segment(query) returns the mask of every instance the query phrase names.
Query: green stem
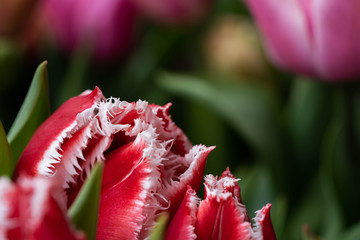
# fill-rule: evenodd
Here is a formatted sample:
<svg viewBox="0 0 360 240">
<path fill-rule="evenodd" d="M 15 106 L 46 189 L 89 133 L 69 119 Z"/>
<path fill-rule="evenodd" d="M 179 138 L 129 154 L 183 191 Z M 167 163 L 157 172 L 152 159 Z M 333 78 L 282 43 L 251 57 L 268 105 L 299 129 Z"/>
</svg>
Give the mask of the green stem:
<svg viewBox="0 0 360 240">
<path fill-rule="evenodd" d="M 86 74 L 89 69 L 90 59 L 90 54 L 83 49 L 79 48 L 74 53 L 70 61 L 66 72 L 64 76 L 62 84 L 60 84 L 59 94 L 56 101 L 56 105 L 57 107 L 70 98 L 75 96 L 86 90 L 84 87 L 86 84 Z"/>
<path fill-rule="evenodd" d="M 354 86 L 351 84 L 347 84 L 342 87 L 342 90 L 344 102 L 344 115 L 345 113 L 344 119 L 345 127 L 344 125 L 345 135 L 345 141 L 346 147 L 345 145 L 348 160 L 350 165 L 354 165 L 356 162 L 356 147 L 355 143 L 356 141 L 354 131 L 355 127 L 354 126 L 354 120 L 355 116 L 354 111 L 354 103 L 355 97 Z"/>
</svg>

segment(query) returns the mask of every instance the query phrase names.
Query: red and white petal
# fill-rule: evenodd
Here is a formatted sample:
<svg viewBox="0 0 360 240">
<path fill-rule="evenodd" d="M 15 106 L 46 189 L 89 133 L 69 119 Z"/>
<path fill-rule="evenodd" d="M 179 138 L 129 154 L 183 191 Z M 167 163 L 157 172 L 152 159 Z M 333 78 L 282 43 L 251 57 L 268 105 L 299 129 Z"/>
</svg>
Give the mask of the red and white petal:
<svg viewBox="0 0 360 240">
<path fill-rule="evenodd" d="M 1 208 L 0 217 L 1 221 L 0 234 L 1 239 L 60 239 L 85 239 L 85 235 L 74 230 L 63 210 L 55 199 L 51 196 L 52 188 L 51 182 L 43 178 L 38 178 L 20 177 L 17 184 L 13 184 L 9 181 L 2 179 L 0 181 L 0 189 L 3 193 L 0 199 Z"/>
<path fill-rule="evenodd" d="M 49 176 L 55 172 L 53 165 L 60 162 L 62 145 L 66 139 L 71 137 L 76 132 L 87 124 L 95 116 L 97 107 L 100 101 L 104 99 L 101 91 L 96 87 L 91 93 L 79 95 L 68 100 L 41 125 L 34 134 L 21 156 L 18 162 L 14 175 L 15 179 L 23 172 L 32 176 L 40 175 Z"/>
<path fill-rule="evenodd" d="M 198 210 L 197 216 L 197 220 L 195 228 L 195 232 L 199 240 L 206 239 L 221 239 L 225 240 L 229 239 L 250 240 L 251 238 L 251 224 L 245 220 L 245 215 L 240 211 L 234 198 L 228 195 L 224 196 L 208 195 L 208 197 L 200 203 Z"/>
<path fill-rule="evenodd" d="M 161 207 L 156 197 L 156 190 L 160 184 L 159 180 L 160 174 L 158 168 L 164 151 L 167 151 L 156 141 L 155 130 L 149 125 L 148 129 L 138 134 L 137 138 L 132 142 L 118 148 L 106 155 L 106 159 L 103 178 L 97 236 L 98 239 L 130 239 L 145 238 L 155 220 L 156 213 Z"/>
<path fill-rule="evenodd" d="M 1 191 L 0 198 L 0 239 L 7 239 L 7 237 L 8 231 L 16 227 L 17 225 L 16 221 L 15 220 L 11 215 L 15 208 L 15 201 L 12 200 L 16 198 L 16 190 L 9 179 L 5 177 L 1 177 L 3 178 L 0 178 L 0 193 Z"/>
<path fill-rule="evenodd" d="M 224 191 L 227 192 L 232 192 L 234 197 L 238 199 L 240 203 L 242 203 L 241 198 L 240 192 L 240 188 L 238 184 L 230 184 L 226 186 L 223 187 L 225 187 Z M 230 171 L 228 166 L 225 171 L 222 174 L 219 179 L 219 180 L 224 178 L 226 177 L 234 179 L 236 182 L 237 180 L 234 176 Z"/>
<path fill-rule="evenodd" d="M 84 234 L 80 232 L 75 232 L 72 226 L 69 225 L 69 221 L 64 215 L 63 211 L 57 203 L 54 198 L 49 198 L 47 203 L 45 206 L 44 211 L 46 212 L 36 228 L 33 233 L 33 239 L 44 240 L 52 239 L 55 240 L 61 240 L 65 239 L 74 240 L 85 240 L 86 238 Z"/>
<path fill-rule="evenodd" d="M 179 156 L 174 160 L 178 163 L 183 163 L 179 168 L 185 168 L 185 170 L 178 172 L 180 173 L 175 172 L 175 175 L 170 177 L 169 183 L 164 183 L 164 188 L 159 191 L 164 197 L 170 201 L 170 206 L 168 211 L 173 214 L 180 204 L 186 191 L 188 185 L 193 189 L 197 191 L 201 184 L 203 178 L 205 167 L 206 160 L 209 154 L 215 147 L 206 147 L 202 145 L 196 145 L 183 157 Z M 166 163 L 163 164 L 166 165 Z"/>
<path fill-rule="evenodd" d="M 114 134 L 114 139 L 108 151 L 112 151 L 122 145 L 132 141 L 138 134 L 142 134 L 149 124 L 155 132 L 153 137 L 164 151 L 161 157 L 160 172 L 161 176 L 159 178 L 162 184 L 161 188 L 157 189 L 156 193 L 161 194 L 158 196 L 163 196 L 164 200 L 159 199 L 164 207 L 170 205 L 168 211 L 173 212 L 178 207 L 185 193 L 187 184 L 195 189 L 199 188 L 202 180 L 206 159 L 213 147 L 207 148 L 204 146 L 197 146 L 193 147 L 182 130 L 175 125 L 168 113 L 170 104 L 163 107 L 155 105 L 150 105 L 146 102 L 140 101 L 133 103 L 122 102 L 117 99 L 111 99 L 104 103 L 100 104 L 99 116 L 100 121 L 103 125 L 104 132 L 114 132 L 114 129 L 121 129 Z M 100 109 L 107 109 L 107 112 L 102 114 Z"/>
<path fill-rule="evenodd" d="M 230 172 L 225 172 L 219 180 L 212 175 L 207 175 L 205 178 L 205 190 L 206 194 L 205 199 L 200 204 L 198 210 L 196 228 L 195 232 L 199 239 L 238 239 L 242 240 L 251 239 L 252 230 L 251 227 L 251 223 L 247 219 L 247 215 L 245 207 L 240 203 L 234 193 L 237 188 L 236 187 L 238 179 L 235 179 Z M 213 226 L 210 230 L 208 226 Z"/>
<path fill-rule="evenodd" d="M 176 213 L 172 219 L 166 231 L 165 240 L 195 240 L 196 238 L 195 229 L 196 219 L 197 205 L 200 200 L 196 195 L 196 192 L 188 185 L 186 193 L 182 202 Z"/>
<path fill-rule="evenodd" d="M 271 220 L 270 213 L 271 204 L 267 204 L 260 210 L 256 212 L 256 217 L 254 218 L 255 224 L 253 236 L 254 239 L 269 240 L 276 240 L 276 236 L 273 227 Z"/>
<path fill-rule="evenodd" d="M 233 197 L 237 200 L 238 203 L 240 203 L 240 209 L 246 217 L 245 218 L 246 221 L 251 222 L 251 220 L 245 208 L 241 199 L 241 191 L 240 187 L 236 182 L 240 179 L 236 179 L 232 173 L 230 171 L 228 166 L 225 171 L 222 174 L 219 179 L 219 181 L 224 178 L 230 178 L 223 183 L 227 183 L 223 186 L 223 191 L 226 192 L 232 193 Z"/>
</svg>

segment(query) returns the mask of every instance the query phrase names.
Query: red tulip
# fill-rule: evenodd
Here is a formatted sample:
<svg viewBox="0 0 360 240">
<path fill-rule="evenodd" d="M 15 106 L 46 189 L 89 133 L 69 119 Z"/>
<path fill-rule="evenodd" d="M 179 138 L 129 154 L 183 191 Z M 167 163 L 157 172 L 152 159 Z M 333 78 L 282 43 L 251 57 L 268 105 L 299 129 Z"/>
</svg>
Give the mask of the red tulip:
<svg viewBox="0 0 360 240">
<path fill-rule="evenodd" d="M 85 239 L 84 234 L 75 231 L 66 216 L 64 210 L 59 205 L 57 201 L 51 194 L 51 182 L 42 178 L 37 178 L 21 177 L 16 184 L 11 183 L 9 179 L 2 177 L 0 180 L 0 239 L 19 240 L 27 240 L 70 239 L 78 240 Z"/>
<path fill-rule="evenodd" d="M 268 204 L 258 211 L 254 219 L 255 223 L 253 227 L 245 208 L 241 201 L 240 194 L 240 189 L 236 180 L 229 170 L 226 170 L 219 179 L 210 174 L 205 177 L 205 199 L 201 201 L 195 194 L 191 187 L 189 187 L 183 200 L 178 210 L 170 223 L 166 233 L 165 239 L 180 239 L 184 240 L 193 239 L 227 239 L 248 240 L 252 239 L 263 240 L 276 240 L 270 217 L 270 204 Z"/>
<path fill-rule="evenodd" d="M 63 195 L 69 207 L 83 182 L 96 161 L 105 161 L 100 204 L 97 235 L 98 239 L 122 239 L 145 238 L 155 223 L 155 219 L 161 211 L 175 212 L 185 193 L 187 184 L 197 190 L 200 186 L 207 156 L 213 148 L 208 148 L 201 145 L 193 146 L 182 131 L 172 121 L 168 113 L 170 104 L 163 107 L 149 104 L 143 101 L 130 103 L 111 98 L 105 101 L 100 90 L 96 88 L 93 92 L 80 95 L 67 101 L 51 116 L 43 123 L 35 133 L 20 158 L 15 173 L 15 179 L 22 171 L 34 176 L 47 176 L 58 188 L 59 196 Z"/>
<path fill-rule="evenodd" d="M 315 76 L 326 80 L 339 81 L 348 80 L 360 77 L 360 58 L 358 57 L 360 52 L 360 2 L 356 0 L 350 0 L 346 1 L 338 0 L 288 0 L 284 1 L 278 0 L 245 0 L 253 14 L 263 34 L 268 54 L 275 64 L 285 69 L 299 73 Z"/>
</svg>

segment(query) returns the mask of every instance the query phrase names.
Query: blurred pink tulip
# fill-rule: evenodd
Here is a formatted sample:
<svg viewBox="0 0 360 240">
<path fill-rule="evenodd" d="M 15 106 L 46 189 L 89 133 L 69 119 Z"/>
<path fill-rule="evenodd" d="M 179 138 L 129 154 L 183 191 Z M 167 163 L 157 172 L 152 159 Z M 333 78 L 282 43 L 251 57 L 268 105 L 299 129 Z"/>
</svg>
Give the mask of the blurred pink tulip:
<svg viewBox="0 0 360 240">
<path fill-rule="evenodd" d="M 50 26 L 50 31 L 53 31 L 56 42 L 62 47 L 69 51 L 73 51 L 79 48 L 85 48 L 98 59 L 102 60 L 117 56 L 126 52 L 130 45 L 134 34 L 135 21 L 136 13 L 131 1 L 125 0 L 105 0 L 101 1 L 95 0 L 60 0 L 44 0 L 43 7 Z"/>
<path fill-rule="evenodd" d="M 141 12 L 142 12 L 151 19 L 163 24 L 168 25 L 183 25 L 193 23 L 199 21 L 208 11 L 211 4 L 212 0 L 134 0 L 134 2 Z"/>
<path fill-rule="evenodd" d="M 356 0 L 281 0 L 245 0 L 253 14 L 263 34 L 268 54 L 275 64 L 285 69 L 303 74 L 310 75 L 330 81 L 341 81 L 353 79 L 360 76 L 360 2 Z"/>
</svg>

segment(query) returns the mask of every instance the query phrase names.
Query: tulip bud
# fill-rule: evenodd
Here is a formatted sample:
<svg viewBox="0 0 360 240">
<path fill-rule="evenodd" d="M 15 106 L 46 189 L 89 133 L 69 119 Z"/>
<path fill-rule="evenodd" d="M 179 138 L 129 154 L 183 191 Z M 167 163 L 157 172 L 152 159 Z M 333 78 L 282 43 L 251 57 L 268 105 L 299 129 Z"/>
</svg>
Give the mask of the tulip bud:
<svg viewBox="0 0 360 240">
<path fill-rule="evenodd" d="M 360 76 L 360 17 L 359 19 L 360 3 L 356 0 L 350 0 L 345 2 L 341 0 L 320 0 L 308 1 L 290 0 L 286 1 L 276 0 L 246 0 L 247 5 L 253 14 L 262 33 L 269 57 L 275 64 L 282 68 L 297 73 L 309 75 L 331 81 L 339 81 L 350 80 Z"/>
<path fill-rule="evenodd" d="M 182 25 L 194 23 L 200 20 L 205 16 L 209 9 L 212 0 L 150 0 L 133 0 L 136 5 L 148 18 L 165 25 Z"/>
<path fill-rule="evenodd" d="M 271 76 L 268 64 L 262 52 L 259 37 L 257 32 L 251 21 L 242 17 L 232 15 L 228 15 L 218 19 L 210 29 L 205 39 L 205 43 L 204 52 L 207 64 L 209 70 L 216 74 L 243 78 L 258 79 L 267 79 Z"/>
</svg>

